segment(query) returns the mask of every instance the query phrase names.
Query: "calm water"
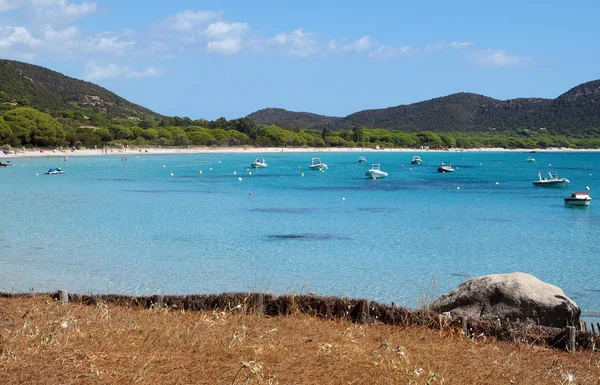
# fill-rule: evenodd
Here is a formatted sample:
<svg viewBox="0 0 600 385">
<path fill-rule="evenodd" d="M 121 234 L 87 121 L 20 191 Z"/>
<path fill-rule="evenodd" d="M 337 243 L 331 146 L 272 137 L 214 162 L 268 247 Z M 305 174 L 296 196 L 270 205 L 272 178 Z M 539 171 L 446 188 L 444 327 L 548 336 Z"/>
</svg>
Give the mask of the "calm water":
<svg viewBox="0 0 600 385">
<path fill-rule="evenodd" d="M 593 197 L 600 188 L 600 158 L 597 153 L 366 153 L 367 165 L 356 163 L 360 153 L 318 153 L 330 169 L 325 172 L 307 170 L 313 154 L 267 154 L 268 169 L 247 170 L 255 154 L 131 155 L 126 163 L 119 156 L 73 157 L 66 162 L 53 159 L 13 159 L 16 166 L 0 169 L 2 220 L 0 231 L 0 291 L 53 291 L 60 288 L 75 292 L 146 294 L 163 293 L 176 294 L 260 290 L 362 297 L 414 307 L 423 293 L 438 295 L 477 275 L 522 271 L 559 286 L 586 311 L 600 311 L 600 264 L 596 257 L 600 254 L 600 197 L 587 208 L 565 208 L 562 197 L 589 185 Z M 532 183 L 538 172 L 548 170 L 570 179 L 572 184 L 562 189 L 534 188 Z M 383 180 L 368 180 L 363 177 L 371 162 L 380 162 L 390 176 Z M 457 170 L 452 174 L 438 174 L 435 168 L 443 161 L 451 161 Z M 66 169 L 65 175 L 43 175 L 44 171 L 58 165 Z M 410 168 L 411 156 L 419 154 L 425 164 Z M 524 162 L 528 155 L 533 155 L 538 163 Z"/>
</svg>

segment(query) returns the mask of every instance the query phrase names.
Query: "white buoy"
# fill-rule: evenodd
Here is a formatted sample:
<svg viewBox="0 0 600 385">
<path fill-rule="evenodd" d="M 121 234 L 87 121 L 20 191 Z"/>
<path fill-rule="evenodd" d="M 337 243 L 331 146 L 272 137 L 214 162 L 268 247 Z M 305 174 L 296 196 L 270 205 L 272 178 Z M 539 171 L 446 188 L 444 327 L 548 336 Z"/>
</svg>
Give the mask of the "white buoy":
<svg viewBox="0 0 600 385">
<path fill-rule="evenodd" d="M 171 178 L 173 175 L 174 177 L 174 173 L 170 173 Z"/>
<path fill-rule="evenodd" d="M 212 168 L 209 168 L 209 171 L 212 171 Z"/>
<path fill-rule="evenodd" d="M 36 173 L 36 176 L 39 176 L 39 173 Z"/>
<path fill-rule="evenodd" d="M 341 199 L 342 201 L 346 201 L 344 200 L 347 198 L 343 197 Z"/>
<path fill-rule="evenodd" d="M 239 179 L 237 180 L 242 181 L 242 178 L 240 177 L 237 178 Z"/>
<path fill-rule="evenodd" d="M 248 175 L 251 176 L 252 174 L 251 170 L 250 172 L 249 170 Z"/>
<path fill-rule="evenodd" d="M 497 185 L 499 185 L 499 182 L 494 183 Z"/>
<path fill-rule="evenodd" d="M 236 175 L 237 174 L 235 170 L 233 173 L 233 175 Z"/>
<path fill-rule="evenodd" d="M 589 188 L 591 187 L 587 186 L 584 188 L 588 191 L 591 189 Z"/>
<path fill-rule="evenodd" d="M 166 165 L 161 166 L 164 168 L 166 168 Z"/>
<path fill-rule="evenodd" d="M 460 190 L 460 187 L 458 186 L 455 188 L 458 190 Z"/>
<path fill-rule="evenodd" d="M 202 174 L 202 170 L 201 171 L 200 169 L 199 174 Z"/>
</svg>

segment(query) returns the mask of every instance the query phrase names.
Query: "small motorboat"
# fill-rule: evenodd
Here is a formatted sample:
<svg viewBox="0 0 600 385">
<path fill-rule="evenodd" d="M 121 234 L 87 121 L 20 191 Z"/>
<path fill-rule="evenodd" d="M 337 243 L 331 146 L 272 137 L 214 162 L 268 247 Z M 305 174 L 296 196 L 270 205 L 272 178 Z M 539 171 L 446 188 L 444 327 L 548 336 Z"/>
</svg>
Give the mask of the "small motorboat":
<svg viewBox="0 0 600 385">
<path fill-rule="evenodd" d="M 324 162 L 323 164 L 320 158 L 312 158 L 312 162 L 310 166 L 309 164 L 309 169 L 314 170 L 326 170 L 329 168 L 328 167 Z"/>
<path fill-rule="evenodd" d="M 532 157 L 528 157 L 526 161 L 527 162 L 536 162 L 536 159 Z"/>
<path fill-rule="evenodd" d="M 455 171 L 453 167 L 452 166 L 451 162 L 442 162 L 440 166 L 437 169 L 438 172 L 442 173 L 453 172 Z"/>
<path fill-rule="evenodd" d="M 45 174 L 50 175 L 58 174 L 62 174 L 66 173 L 59 167 L 57 168 L 53 168 L 48 170 Z"/>
<path fill-rule="evenodd" d="M 12 161 L 7 161 L 5 162 L 0 162 L 0 167 L 3 167 L 14 166 L 14 164 L 10 162 Z"/>
<path fill-rule="evenodd" d="M 365 175 L 370 179 L 375 179 L 384 178 L 388 176 L 388 173 L 385 172 L 380 170 L 380 164 L 372 164 L 371 169 L 365 172 Z"/>
<path fill-rule="evenodd" d="M 255 161 L 251 163 L 251 167 L 256 168 L 266 168 L 267 166 L 267 164 L 265 158 L 256 158 L 256 160 Z"/>
<path fill-rule="evenodd" d="M 422 164 L 422 158 L 421 160 L 420 156 L 413 156 L 411 163 L 411 164 L 415 164 L 420 165 Z"/>
<path fill-rule="evenodd" d="M 573 206 L 589 206 L 590 203 L 592 199 L 591 197 L 587 191 L 583 192 L 574 192 L 569 196 L 564 198 L 564 202 L 566 205 Z"/>
<path fill-rule="evenodd" d="M 359 163 L 366 163 L 366 158 L 364 156 L 360 156 L 362 157 L 359 157 L 358 162 Z"/>
<path fill-rule="evenodd" d="M 557 175 L 554 175 L 549 172 L 548 171 L 549 177 L 550 178 L 542 178 L 541 174 L 539 171 L 538 174 L 539 179 L 532 182 L 534 186 L 549 187 L 562 187 L 570 183 L 570 181 L 566 178 L 560 178 L 559 179 Z"/>
</svg>

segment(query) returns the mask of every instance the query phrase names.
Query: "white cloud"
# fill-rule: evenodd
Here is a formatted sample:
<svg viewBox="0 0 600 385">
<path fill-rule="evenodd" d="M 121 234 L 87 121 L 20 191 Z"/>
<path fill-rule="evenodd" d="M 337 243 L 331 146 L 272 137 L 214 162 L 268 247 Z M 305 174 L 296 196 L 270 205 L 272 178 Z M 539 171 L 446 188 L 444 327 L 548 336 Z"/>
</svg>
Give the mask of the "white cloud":
<svg viewBox="0 0 600 385">
<path fill-rule="evenodd" d="M 121 78 L 129 79 L 152 78 L 158 77 L 164 73 L 164 70 L 151 67 L 141 71 L 135 70 L 128 66 L 122 66 L 112 63 L 102 66 L 92 61 L 86 63 L 84 73 L 82 77 L 89 81 L 98 81 Z"/>
<path fill-rule="evenodd" d="M 470 48 L 474 46 L 474 44 L 470 42 L 462 42 L 452 41 L 448 46 L 455 49 L 461 49 Z"/>
<path fill-rule="evenodd" d="M 96 51 L 111 53 L 124 54 L 126 50 L 133 49 L 136 43 L 135 41 L 123 41 L 117 36 L 103 36 L 95 37 L 88 39 L 84 44 L 85 51 L 89 51 L 98 52 Z"/>
<path fill-rule="evenodd" d="M 242 35 L 247 31 L 248 27 L 247 23 L 228 23 L 220 21 L 219 22 L 213 23 L 208 26 L 205 31 L 205 34 L 210 37 L 229 37 L 234 36 L 238 37 Z"/>
<path fill-rule="evenodd" d="M 231 55 L 236 53 L 240 51 L 242 47 L 242 43 L 241 39 L 231 38 L 233 39 L 228 39 L 209 41 L 207 44 L 207 51 L 214 53 L 217 53 L 227 55 Z"/>
<path fill-rule="evenodd" d="M 416 49 L 410 46 L 403 46 L 393 47 L 382 45 L 369 52 L 369 56 L 373 57 L 382 58 L 394 58 L 406 56 L 410 56 L 416 53 L 417 51 Z"/>
<path fill-rule="evenodd" d="M 427 45 L 423 50 L 426 53 L 437 51 L 445 49 L 450 48 L 458 50 L 463 49 L 470 48 L 474 46 L 474 44 L 470 42 L 463 42 L 453 41 L 450 43 L 446 43 L 440 42 Z"/>
<path fill-rule="evenodd" d="M 163 25 L 170 29 L 178 31 L 188 31 L 193 29 L 200 25 L 206 24 L 208 22 L 219 18 L 221 14 L 220 12 L 206 11 L 198 11 L 186 10 L 168 18 L 163 23 Z"/>
<path fill-rule="evenodd" d="M 283 49 L 288 56 L 308 57 L 320 53 L 322 50 L 322 45 L 315 38 L 313 33 L 304 32 L 302 29 L 298 29 L 288 34 L 284 33 L 275 36 L 266 42 Z"/>
<path fill-rule="evenodd" d="M 529 57 L 525 57 L 509 54 L 506 50 L 492 49 L 486 49 L 472 52 L 468 55 L 468 59 L 475 65 L 485 67 L 521 67 L 533 65 L 533 60 Z"/>
<path fill-rule="evenodd" d="M 49 40 L 53 41 L 60 40 L 67 40 L 72 39 L 77 36 L 79 32 L 77 27 L 71 26 L 61 30 L 56 30 L 51 27 L 47 27 L 44 32 L 44 36 L 45 40 Z"/>
<path fill-rule="evenodd" d="M 334 52 L 363 52 L 368 50 L 374 46 L 375 44 L 369 36 L 364 36 L 353 42 L 347 43 L 344 41 L 330 40 L 328 44 L 328 50 Z"/>
<path fill-rule="evenodd" d="M 25 27 L 21 27 L 5 26 L 7 27 L 0 26 L 0 48 L 7 48 L 11 47 L 15 45 L 22 45 L 32 47 L 38 46 L 41 42 L 41 40 L 34 37 L 32 35 Z"/>
<path fill-rule="evenodd" d="M 247 23 L 228 23 L 219 21 L 209 25 L 204 32 L 206 38 L 210 39 L 207 43 L 206 48 L 208 52 L 230 55 L 237 53 L 242 49 L 243 43 L 242 39 L 248 28 Z"/>
<path fill-rule="evenodd" d="M 95 2 L 87 2 L 87 1 L 80 4 L 64 4 L 61 10 L 63 14 L 69 17 L 74 18 L 81 18 L 93 13 L 97 11 L 97 7 Z"/>
<path fill-rule="evenodd" d="M 92 1 L 76 2 L 71 2 L 68 0 L 0 0 L 0 13 L 12 10 L 16 10 L 28 12 L 38 19 L 47 20 L 53 20 L 54 23 L 63 23 L 84 17 L 97 11 L 97 7 L 96 2 Z"/>
</svg>

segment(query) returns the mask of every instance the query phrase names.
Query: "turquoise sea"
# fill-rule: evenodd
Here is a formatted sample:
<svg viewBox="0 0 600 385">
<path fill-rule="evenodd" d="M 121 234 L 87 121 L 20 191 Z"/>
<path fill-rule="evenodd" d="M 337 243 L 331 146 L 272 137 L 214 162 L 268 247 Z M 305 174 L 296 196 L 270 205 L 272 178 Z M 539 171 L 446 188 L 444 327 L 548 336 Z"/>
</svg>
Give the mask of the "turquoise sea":
<svg viewBox="0 0 600 385">
<path fill-rule="evenodd" d="M 52 158 L 16 158 L 14 167 L 1 168 L 0 290 L 5 292 L 52 291 L 60 288 L 79 293 L 178 294 L 263 290 L 275 293 L 308 293 L 360 297 L 416 308 L 423 294 L 433 298 L 477 275 L 523 271 L 560 287 L 587 312 L 600 312 L 600 242 L 600 158 L 597 153 L 432 152 L 412 153 L 373 152 L 325 153 L 264 153 L 269 167 L 257 170 L 248 168 L 258 154 L 128 155 L 127 162 L 116 156 Z M 549 171 L 570 179 L 571 185 L 559 189 L 533 187 L 538 171 Z M 562 197 L 587 186 L 597 201 L 587 208 L 564 207 Z M 391 175 L 383 180 L 367 180 L 363 174 L 374 162 Z M 319 156 L 330 167 L 326 172 L 308 170 L 312 156 Z M 451 174 L 438 174 L 435 169 L 443 161 L 451 161 L 457 171 Z M 62 175 L 44 175 L 45 170 L 59 165 L 67 171 Z M 413 155 L 420 155 L 425 162 L 420 167 L 409 164 Z M 356 162 L 360 155 L 367 156 L 367 165 Z M 536 164 L 524 161 L 530 155 L 537 159 Z"/>
</svg>

